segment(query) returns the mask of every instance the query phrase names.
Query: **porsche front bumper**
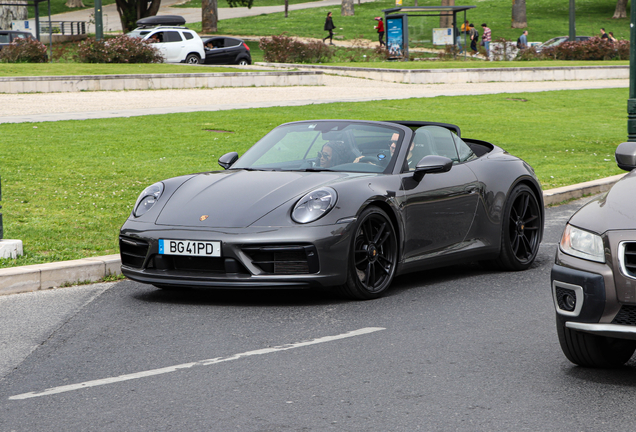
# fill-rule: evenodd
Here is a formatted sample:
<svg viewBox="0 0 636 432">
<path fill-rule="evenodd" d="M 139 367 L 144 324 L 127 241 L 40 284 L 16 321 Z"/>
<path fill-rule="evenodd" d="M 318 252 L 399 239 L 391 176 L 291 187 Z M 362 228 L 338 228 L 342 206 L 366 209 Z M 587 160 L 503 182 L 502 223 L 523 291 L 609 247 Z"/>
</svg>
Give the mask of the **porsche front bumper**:
<svg viewBox="0 0 636 432">
<path fill-rule="evenodd" d="M 354 221 L 342 224 L 308 227 L 309 226 L 206 229 L 183 227 L 167 227 L 130 220 L 125 223 L 120 232 L 120 249 L 122 260 L 122 273 L 129 278 L 139 282 L 161 286 L 211 288 L 318 288 L 338 285 L 345 283 L 350 242 L 350 234 Z M 201 241 L 221 241 L 221 258 L 173 256 L 159 254 L 158 239 L 183 239 Z"/>
</svg>

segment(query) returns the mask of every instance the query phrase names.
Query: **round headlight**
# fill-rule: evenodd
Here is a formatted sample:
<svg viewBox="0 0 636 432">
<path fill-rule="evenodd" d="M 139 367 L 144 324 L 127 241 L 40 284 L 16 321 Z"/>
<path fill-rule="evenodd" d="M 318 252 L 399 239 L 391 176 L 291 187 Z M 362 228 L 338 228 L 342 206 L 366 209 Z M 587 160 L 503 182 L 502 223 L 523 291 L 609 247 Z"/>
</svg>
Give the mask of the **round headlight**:
<svg viewBox="0 0 636 432">
<path fill-rule="evenodd" d="M 140 195 L 137 201 L 133 210 L 133 214 L 135 217 L 139 217 L 149 211 L 159 198 L 163 192 L 164 188 L 163 183 L 159 182 L 146 188 Z"/>
<path fill-rule="evenodd" d="M 335 204 L 337 200 L 337 194 L 335 190 L 329 187 L 325 187 L 313 191 L 305 195 L 298 201 L 293 210 L 291 216 L 295 222 L 305 224 L 317 220 L 329 212 Z"/>
<path fill-rule="evenodd" d="M 577 228 L 567 223 L 561 240 L 560 247 L 564 253 L 584 259 L 603 263 L 605 262 L 604 249 L 601 237 L 596 234 Z"/>
</svg>

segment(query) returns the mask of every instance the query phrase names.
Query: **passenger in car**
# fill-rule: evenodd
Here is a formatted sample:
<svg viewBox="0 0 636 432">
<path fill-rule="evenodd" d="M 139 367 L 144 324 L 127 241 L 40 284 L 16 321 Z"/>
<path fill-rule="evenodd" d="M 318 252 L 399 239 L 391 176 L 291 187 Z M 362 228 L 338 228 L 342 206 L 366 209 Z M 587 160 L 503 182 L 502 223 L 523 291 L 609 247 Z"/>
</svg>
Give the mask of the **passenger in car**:
<svg viewBox="0 0 636 432">
<path fill-rule="evenodd" d="M 318 154 L 319 161 L 322 168 L 328 168 L 348 162 L 346 159 L 346 150 L 342 142 L 330 141 L 323 145 L 322 150 Z"/>
</svg>

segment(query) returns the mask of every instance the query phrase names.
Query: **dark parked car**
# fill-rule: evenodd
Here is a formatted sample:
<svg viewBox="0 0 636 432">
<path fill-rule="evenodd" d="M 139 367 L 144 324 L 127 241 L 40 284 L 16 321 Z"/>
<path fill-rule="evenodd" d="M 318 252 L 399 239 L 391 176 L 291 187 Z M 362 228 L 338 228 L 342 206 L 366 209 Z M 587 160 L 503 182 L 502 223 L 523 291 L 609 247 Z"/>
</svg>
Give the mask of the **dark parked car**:
<svg viewBox="0 0 636 432">
<path fill-rule="evenodd" d="M 449 124 L 409 121 L 311 120 L 280 125 L 251 147 L 240 159 L 235 151 L 220 157 L 219 164 L 227 170 L 175 177 L 150 186 L 141 193 L 131 214 L 120 230 L 120 248 L 123 273 L 130 279 L 168 289 L 193 287 L 268 288 L 336 287 L 349 298 L 370 299 L 383 295 L 396 275 L 434 267 L 479 260 L 491 262 L 506 270 L 525 270 L 534 262 L 542 236 L 544 215 L 541 187 L 530 165 L 488 142 L 461 137 L 460 128 Z"/>
<path fill-rule="evenodd" d="M 20 31 L 4 30 L 0 30 L 0 51 L 2 47 L 8 45 L 13 41 L 19 38 L 25 38 L 33 37 L 30 32 Z"/>
<path fill-rule="evenodd" d="M 230 37 L 215 37 L 204 40 L 205 54 L 205 64 L 227 64 L 250 65 L 252 62 L 249 46 L 243 40 Z"/>
<path fill-rule="evenodd" d="M 562 350 L 570 361 L 581 366 L 594 367 L 614 367 L 622 365 L 630 359 L 636 348 L 636 171 L 636 143 L 628 142 L 618 146 L 615 156 L 619 167 L 631 172 L 614 185 L 609 192 L 587 204 L 571 217 L 565 228 L 551 273 L 551 283 L 556 315 L 557 333 Z"/>
<path fill-rule="evenodd" d="M 555 47 L 569 40 L 569 36 L 562 36 L 560 37 L 556 37 L 549 40 L 535 47 L 536 52 L 541 52 L 543 49 Z M 576 36 L 576 42 L 581 42 L 589 40 L 591 36 Z"/>
</svg>

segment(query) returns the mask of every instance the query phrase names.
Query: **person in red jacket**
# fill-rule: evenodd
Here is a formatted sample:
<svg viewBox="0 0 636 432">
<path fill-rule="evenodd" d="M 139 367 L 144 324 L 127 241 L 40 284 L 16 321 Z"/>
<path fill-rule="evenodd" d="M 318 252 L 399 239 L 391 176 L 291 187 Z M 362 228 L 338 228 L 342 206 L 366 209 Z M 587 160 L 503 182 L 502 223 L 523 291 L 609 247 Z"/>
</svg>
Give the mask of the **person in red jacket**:
<svg viewBox="0 0 636 432">
<path fill-rule="evenodd" d="M 378 22 L 377 26 L 373 27 L 378 30 L 377 31 L 379 36 L 379 40 L 380 46 L 385 46 L 384 39 L 383 41 L 385 32 L 383 20 L 381 17 L 377 17 L 374 19 L 378 21 Z"/>
</svg>

